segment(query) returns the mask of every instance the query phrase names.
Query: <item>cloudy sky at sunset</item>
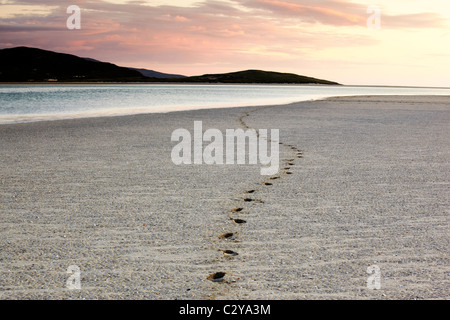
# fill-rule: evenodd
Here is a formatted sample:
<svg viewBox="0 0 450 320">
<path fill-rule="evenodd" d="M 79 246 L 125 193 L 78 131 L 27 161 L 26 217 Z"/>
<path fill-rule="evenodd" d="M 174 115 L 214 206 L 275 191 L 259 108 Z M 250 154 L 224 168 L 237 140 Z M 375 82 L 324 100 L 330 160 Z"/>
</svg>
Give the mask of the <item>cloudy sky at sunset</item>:
<svg viewBox="0 0 450 320">
<path fill-rule="evenodd" d="M 29 46 L 107 61 L 123 66 L 147 68 L 163 72 L 195 75 L 253 69 L 287 72 L 327 79 L 346 84 L 437 86 L 450 86 L 450 0 L 440 0 L 235 0 L 68 0 L 0 0 L 0 48 Z M 66 28 L 67 8 L 70 4 L 81 7 L 81 30 L 70 30 Z M 370 5 L 380 7 L 380 29 L 368 28 L 367 21 L 373 15 L 366 11 Z"/>
</svg>

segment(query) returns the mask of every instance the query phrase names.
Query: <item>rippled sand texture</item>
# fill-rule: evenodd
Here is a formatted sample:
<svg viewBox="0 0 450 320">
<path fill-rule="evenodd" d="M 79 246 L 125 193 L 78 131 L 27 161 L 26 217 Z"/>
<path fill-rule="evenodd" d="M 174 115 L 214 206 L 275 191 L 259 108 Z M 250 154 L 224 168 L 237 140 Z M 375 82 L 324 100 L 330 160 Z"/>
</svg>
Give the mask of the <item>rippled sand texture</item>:
<svg viewBox="0 0 450 320">
<path fill-rule="evenodd" d="M 377 96 L 371 97 L 337 98 L 282 106 L 221 109 L 117 117 L 68 120 L 0 126 L 1 167 L 0 184 L 0 299 L 392 299 L 449 299 L 448 227 L 450 171 L 449 158 L 450 97 Z M 203 121 L 203 128 L 232 129 L 239 128 L 280 129 L 280 173 L 274 176 L 261 176 L 259 165 L 174 165 L 171 160 L 171 133 L 178 128 L 193 130 L 193 121 Z M 380 267 L 381 290 L 367 289 L 367 266 Z M 71 275 L 66 272 L 71 264 L 80 267 L 81 289 L 69 290 L 65 283 Z"/>
</svg>

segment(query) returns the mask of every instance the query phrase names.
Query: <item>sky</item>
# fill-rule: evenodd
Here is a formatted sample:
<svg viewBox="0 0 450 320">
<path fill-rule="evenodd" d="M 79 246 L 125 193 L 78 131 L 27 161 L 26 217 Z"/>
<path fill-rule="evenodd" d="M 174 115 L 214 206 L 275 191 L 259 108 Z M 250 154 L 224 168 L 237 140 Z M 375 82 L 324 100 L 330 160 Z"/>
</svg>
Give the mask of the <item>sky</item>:
<svg viewBox="0 0 450 320">
<path fill-rule="evenodd" d="M 122 66 L 152 69 L 160 72 L 193 75 L 230 72 L 251 69 L 294 73 L 334 81 L 349 85 L 450 86 L 450 0 L 442 0 L 221 0 L 41 0 L 0 0 L 0 48 L 27 46 L 88 57 Z M 67 13 L 67 7 L 77 5 L 80 9 L 80 29 L 67 29 L 67 22 L 72 13 Z"/>
</svg>

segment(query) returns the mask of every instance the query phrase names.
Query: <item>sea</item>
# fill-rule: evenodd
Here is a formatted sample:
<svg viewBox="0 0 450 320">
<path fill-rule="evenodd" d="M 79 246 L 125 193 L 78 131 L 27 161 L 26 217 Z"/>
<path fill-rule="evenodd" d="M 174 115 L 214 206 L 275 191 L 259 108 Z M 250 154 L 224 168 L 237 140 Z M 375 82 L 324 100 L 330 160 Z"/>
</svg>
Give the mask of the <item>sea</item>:
<svg viewBox="0 0 450 320">
<path fill-rule="evenodd" d="M 313 85 L 266 85 L 184 84 L 1 84 L 0 89 L 0 124 L 18 123 L 92 117 L 129 115 L 134 114 L 172 112 L 186 110 L 271 105 L 279 105 L 302 101 L 315 100 L 340 96 L 391 95 L 450 95 L 450 88 L 385 87 L 377 86 L 335 86 Z"/>
</svg>

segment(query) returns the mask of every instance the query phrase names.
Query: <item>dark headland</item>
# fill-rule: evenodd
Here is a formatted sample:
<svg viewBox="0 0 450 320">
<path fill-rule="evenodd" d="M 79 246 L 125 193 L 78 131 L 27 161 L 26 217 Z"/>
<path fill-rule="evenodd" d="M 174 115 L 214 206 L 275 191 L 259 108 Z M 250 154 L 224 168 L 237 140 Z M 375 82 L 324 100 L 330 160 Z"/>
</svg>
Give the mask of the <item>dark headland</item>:
<svg viewBox="0 0 450 320">
<path fill-rule="evenodd" d="M 25 47 L 0 49 L 0 82 L 120 82 L 158 82 L 181 83 L 237 83 L 292 84 L 308 84 L 339 85 L 335 82 L 289 73 L 285 73 L 257 70 L 249 70 L 220 74 L 209 74 L 188 77 L 177 74 L 168 74 L 151 70 L 118 66 L 114 64 L 87 58 L 35 48 Z"/>
</svg>

